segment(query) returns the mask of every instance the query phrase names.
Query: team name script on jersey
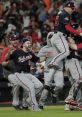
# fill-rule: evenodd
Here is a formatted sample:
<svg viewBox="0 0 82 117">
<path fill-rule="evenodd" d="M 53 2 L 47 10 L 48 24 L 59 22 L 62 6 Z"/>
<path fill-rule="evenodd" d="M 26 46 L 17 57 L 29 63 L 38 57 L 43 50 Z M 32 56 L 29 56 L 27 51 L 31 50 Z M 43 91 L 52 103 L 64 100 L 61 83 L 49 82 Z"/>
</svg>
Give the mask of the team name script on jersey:
<svg viewBox="0 0 82 117">
<path fill-rule="evenodd" d="M 27 55 L 29 56 L 21 56 L 18 58 L 18 62 L 24 62 L 31 59 L 32 57 L 32 55 Z"/>
</svg>

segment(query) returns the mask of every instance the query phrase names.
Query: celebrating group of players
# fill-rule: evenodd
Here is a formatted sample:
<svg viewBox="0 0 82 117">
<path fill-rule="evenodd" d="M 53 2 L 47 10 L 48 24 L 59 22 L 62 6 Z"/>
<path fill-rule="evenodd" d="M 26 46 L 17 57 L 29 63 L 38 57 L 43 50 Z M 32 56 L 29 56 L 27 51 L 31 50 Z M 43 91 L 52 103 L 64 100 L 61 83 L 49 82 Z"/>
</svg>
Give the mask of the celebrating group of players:
<svg viewBox="0 0 82 117">
<path fill-rule="evenodd" d="M 54 82 L 54 86 L 53 93 L 56 98 L 57 98 L 58 94 L 62 89 L 64 85 L 64 76 L 63 69 L 65 65 L 65 69 L 69 74 L 69 78 L 70 76 L 72 86 L 71 87 L 68 95 L 66 99 L 65 100 L 65 110 L 77 109 L 81 110 L 82 108 L 82 71 L 80 63 L 82 59 L 81 55 L 79 55 L 79 53 L 82 48 L 82 43 L 78 43 L 77 44 L 77 39 L 79 41 L 82 37 L 82 32 L 80 24 L 75 22 L 74 15 L 72 19 L 71 15 L 74 13 L 75 8 L 74 3 L 68 1 L 64 6 L 64 8 L 60 11 L 59 11 L 57 16 L 56 17 L 55 25 L 55 29 L 53 32 L 49 32 L 47 35 L 47 45 L 42 47 L 37 55 L 33 52 L 32 47 L 31 41 L 28 39 L 23 39 L 22 42 L 22 48 L 18 47 L 17 48 L 9 47 L 8 53 L 6 56 L 6 61 L 13 60 L 15 67 L 15 72 L 12 74 L 8 75 L 8 79 L 13 86 L 13 91 L 12 89 L 13 95 L 13 100 L 12 105 L 17 109 L 23 109 L 31 107 L 32 111 L 41 111 L 44 107 L 48 94 L 49 91 L 51 91 L 51 87 L 53 80 Z M 44 64 L 44 84 L 41 83 L 35 76 L 30 73 L 31 65 L 33 63 L 37 63 L 36 66 L 42 64 L 42 62 L 46 62 Z M 20 106 L 19 97 L 19 89 L 21 86 L 24 90 L 23 91 L 23 100 L 21 105 Z M 37 97 L 39 97 L 39 99 L 37 102 Z M 4 61 L 2 64 L 5 65 Z M 64 61 L 64 65 L 63 67 L 63 63 Z M 76 17 L 76 12 L 75 15 Z"/>
</svg>

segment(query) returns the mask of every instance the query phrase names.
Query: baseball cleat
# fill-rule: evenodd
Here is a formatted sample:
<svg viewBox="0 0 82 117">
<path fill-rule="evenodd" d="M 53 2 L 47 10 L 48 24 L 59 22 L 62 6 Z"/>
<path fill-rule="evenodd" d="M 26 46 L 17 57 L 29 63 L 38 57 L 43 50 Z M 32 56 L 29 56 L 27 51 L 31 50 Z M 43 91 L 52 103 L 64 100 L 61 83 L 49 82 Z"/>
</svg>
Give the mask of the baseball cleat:
<svg viewBox="0 0 82 117">
<path fill-rule="evenodd" d="M 80 109 L 80 107 L 71 105 L 69 104 L 65 104 L 64 109 L 66 111 L 76 111 L 81 110 L 82 108 Z"/>
<path fill-rule="evenodd" d="M 23 110 L 23 107 L 19 105 L 15 106 L 12 106 L 17 110 Z"/>
<path fill-rule="evenodd" d="M 39 108 L 43 110 L 44 109 L 43 106 L 39 105 Z"/>
<path fill-rule="evenodd" d="M 70 104 L 65 104 L 64 109 L 65 111 L 69 111 L 70 110 L 69 105 Z"/>
<path fill-rule="evenodd" d="M 69 105 L 71 111 L 76 111 L 77 110 L 77 106 Z"/>
<path fill-rule="evenodd" d="M 17 110 L 29 110 L 28 105 L 27 107 L 23 107 L 22 105 L 13 106 L 15 105 L 12 106 Z"/>
<path fill-rule="evenodd" d="M 77 110 L 78 110 L 82 111 L 82 106 L 77 106 Z"/>
<path fill-rule="evenodd" d="M 29 109 L 28 105 L 27 107 L 23 107 L 23 110 L 29 110 Z"/>
<path fill-rule="evenodd" d="M 39 112 L 37 111 L 42 111 L 38 106 L 32 105 L 32 111 Z"/>
<path fill-rule="evenodd" d="M 70 105 L 70 110 L 73 111 L 82 111 L 82 106 L 74 106 Z"/>
</svg>

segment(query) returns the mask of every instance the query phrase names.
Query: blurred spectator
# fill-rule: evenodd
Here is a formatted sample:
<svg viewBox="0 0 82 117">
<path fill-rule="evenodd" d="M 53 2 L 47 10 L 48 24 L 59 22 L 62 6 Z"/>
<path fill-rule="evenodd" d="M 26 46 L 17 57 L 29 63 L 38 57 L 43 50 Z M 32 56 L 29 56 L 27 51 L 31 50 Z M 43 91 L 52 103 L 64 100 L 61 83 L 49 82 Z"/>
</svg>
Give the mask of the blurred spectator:
<svg viewBox="0 0 82 117">
<path fill-rule="evenodd" d="M 12 35 L 13 34 L 17 36 L 18 36 L 19 40 L 22 41 L 22 39 L 26 38 L 31 40 L 34 52 L 40 51 L 39 50 L 42 46 L 46 44 L 46 37 L 49 31 L 53 31 L 54 29 L 55 19 L 57 14 L 60 9 L 62 9 L 64 2 L 68 0 L 10 0 L 6 2 L 0 2 L 0 44 L 3 41 L 4 45 L 7 45 L 5 46 L 9 47 L 10 38 L 12 38 L 11 34 Z M 77 9 L 76 10 L 74 14 L 73 12 L 73 16 L 74 22 L 79 22 L 79 26 L 80 24 L 82 27 L 82 4 L 79 4 L 79 8 Z M 76 0 L 76 2 L 80 3 L 81 0 Z M 5 48 L 5 50 L 4 54 L 5 52 L 6 54 L 7 48 Z M 20 46 L 22 44 L 18 44 L 20 48 Z M 3 60 L 5 60 L 3 55 Z M 10 42 L 13 44 L 13 41 Z M 5 41 L 2 40 L 7 40 Z M 13 38 L 15 38 L 14 36 Z M 14 41 L 15 43 L 15 40 Z M 14 45 L 15 47 L 15 44 Z"/>
<path fill-rule="evenodd" d="M 41 32 L 44 45 L 46 42 L 46 38 L 49 31 L 51 30 L 49 25 L 44 23 L 41 29 Z"/>
<path fill-rule="evenodd" d="M 38 15 L 38 19 L 42 26 L 42 23 L 46 21 L 49 17 L 48 18 L 48 13 L 45 9 L 45 6 L 43 4 L 42 7 L 40 10 L 39 14 Z"/>
<path fill-rule="evenodd" d="M 2 59 L 1 58 L 2 52 L 5 47 L 6 46 L 0 45 L 0 63 L 1 65 Z"/>
<path fill-rule="evenodd" d="M 52 7 L 52 0 L 43 0 L 43 3 L 45 7 L 45 11 L 49 12 Z"/>
<path fill-rule="evenodd" d="M 0 19 L 0 44 L 4 38 L 5 34 L 5 31 L 7 27 L 6 22 L 4 19 Z"/>
<path fill-rule="evenodd" d="M 2 2 L 0 2 L 0 20 L 3 16 L 4 7 Z"/>
<path fill-rule="evenodd" d="M 23 19 L 23 27 L 22 28 L 28 27 L 30 23 L 30 17 L 28 12 L 24 12 Z"/>
</svg>

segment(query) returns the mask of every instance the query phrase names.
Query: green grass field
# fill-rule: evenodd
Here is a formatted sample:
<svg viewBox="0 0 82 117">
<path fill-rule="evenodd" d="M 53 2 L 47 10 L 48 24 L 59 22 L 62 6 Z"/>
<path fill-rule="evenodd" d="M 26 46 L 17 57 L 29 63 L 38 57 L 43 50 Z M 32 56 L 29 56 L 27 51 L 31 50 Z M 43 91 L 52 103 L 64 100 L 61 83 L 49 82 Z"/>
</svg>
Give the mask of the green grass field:
<svg viewBox="0 0 82 117">
<path fill-rule="evenodd" d="M 64 106 L 46 106 L 44 110 L 40 112 L 33 112 L 29 110 L 28 112 L 28 110 L 26 111 L 22 110 L 24 111 L 16 111 L 14 108 L 10 107 L 0 107 L 0 117 L 82 117 L 82 111 L 64 111 Z"/>
</svg>

